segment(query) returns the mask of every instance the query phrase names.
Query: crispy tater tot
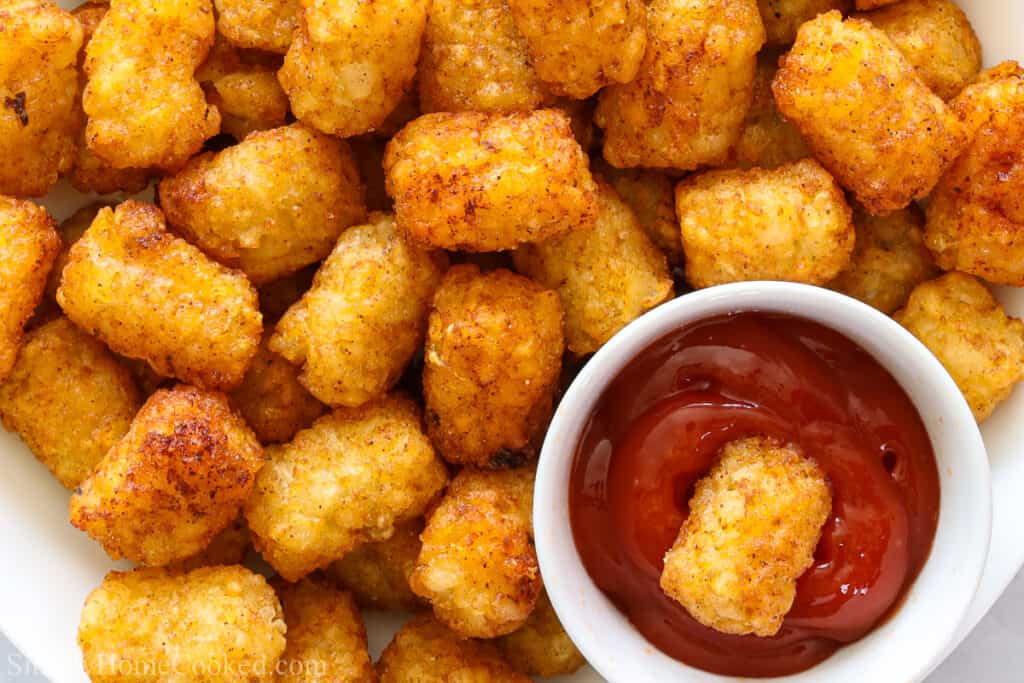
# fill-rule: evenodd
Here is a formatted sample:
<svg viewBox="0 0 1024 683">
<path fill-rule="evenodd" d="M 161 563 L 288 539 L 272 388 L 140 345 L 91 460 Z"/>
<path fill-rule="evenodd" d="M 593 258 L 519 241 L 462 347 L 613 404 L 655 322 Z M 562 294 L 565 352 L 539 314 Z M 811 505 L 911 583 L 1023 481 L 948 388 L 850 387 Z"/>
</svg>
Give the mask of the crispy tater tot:
<svg viewBox="0 0 1024 683">
<path fill-rule="evenodd" d="M 298 18 L 301 7 L 300 0 L 214 0 L 217 12 L 217 31 L 233 44 L 239 47 L 263 50 L 282 54 L 286 52 L 292 41 L 294 32 L 298 25 Z"/>
<path fill-rule="evenodd" d="M 522 243 L 546 239 L 569 230 L 592 227 L 597 217 L 596 187 L 589 171 L 587 158 L 573 136 L 569 119 L 562 110 L 548 109 L 524 114 L 439 113 L 422 116 L 405 127 L 388 144 L 384 160 L 388 194 L 394 199 L 397 223 L 416 240 L 445 249 L 472 251 L 493 251 L 513 248 Z"/>
<path fill-rule="evenodd" d="M 686 278 L 696 288 L 731 282 L 753 280 L 780 280 L 822 285 L 836 277 L 848 264 L 855 240 L 852 213 L 841 190 L 829 174 L 814 160 L 808 159 L 769 170 L 762 169 L 710 171 L 684 179 L 676 188 L 676 205 L 686 257 Z"/>
<path fill-rule="evenodd" d="M 230 401 L 246 420 L 263 444 L 289 441 L 299 430 L 307 427 L 324 412 L 325 406 L 308 392 L 299 382 L 298 368 L 268 348 L 269 333 L 264 338 L 240 385 L 231 392 Z"/>
<path fill-rule="evenodd" d="M 596 145 L 597 137 L 593 121 L 593 113 L 596 106 L 596 101 L 592 99 L 584 100 L 578 100 L 566 98 L 559 98 L 550 106 L 561 110 L 570 118 L 572 131 L 583 152 L 588 152 Z"/>
<path fill-rule="evenodd" d="M 244 560 L 251 545 L 251 539 L 243 516 L 239 515 L 231 524 L 214 537 L 208 546 L 198 553 L 178 562 L 172 563 L 166 567 L 171 571 L 188 572 L 201 567 L 206 567 L 241 564 Z"/>
<path fill-rule="evenodd" d="M 418 66 L 417 82 L 421 109 L 424 113 L 474 111 L 493 113 L 533 110 L 550 99 L 530 63 L 525 39 L 517 30 L 506 0 L 434 0 L 430 6 L 421 60 Z"/>
<path fill-rule="evenodd" d="M 115 168 L 144 168 L 152 166 L 173 169 L 180 166 L 220 129 L 220 116 L 217 108 L 209 105 L 193 73 L 206 56 L 214 38 L 214 16 L 210 0 L 112 0 L 110 9 L 101 21 L 88 45 L 85 65 L 88 81 L 83 94 L 83 107 L 89 118 L 86 133 L 87 144 L 92 151 Z"/>
<path fill-rule="evenodd" d="M 635 78 L 643 58 L 646 45 L 646 5 L 644 0 L 570 0 L 552 3 L 548 0 L 507 0 L 516 26 L 524 38 L 535 72 L 551 93 L 584 100 L 609 83 L 627 83 Z"/>
<path fill-rule="evenodd" d="M 745 113 L 750 105 L 757 53 L 764 41 L 764 31 L 755 0 L 654 0 L 648 6 L 648 45 L 638 76 L 630 83 L 609 86 L 601 92 L 594 122 L 605 131 L 604 157 L 615 167 L 665 167 L 688 170 L 724 162 L 741 129 Z"/>
<path fill-rule="evenodd" d="M 43 208 L 31 202 L 14 199 L 0 195 L 0 381 L 10 372 L 15 363 L 25 326 L 43 297 L 49 274 L 61 247 L 61 241 L 56 229 L 56 223 Z"/>
<path fill-rule="evenodd" d="M 109 449 L 125 434 L 141 402 L 131 375 L 101 343 L 80 330 L 63 316 L 27 333 L 12 372 L 0 384 L 0 417 L 6 430 L 17 432 L 37 457 L 66 488 L 74 488 L 90 474 Z"/>
<path fill-rule="evenodd" d="M 924 220 L 921 210 L 914 204 L 886 216 L 872 216 L 858 206 L 854 212 L 856 242 L 850 263 L 838 277 L 830 283 L 829 287 L 869 304 L 887 314 L 891 314 L 905 304 L 912 290 L 919 284 L 939 274 L 932 257 L 924 243 L 922 231 Z"/>
<path fill-rule="evenodd" d="M 221 130 L 240 141 L 253 132 L 272 129 L 285 124 L 289 107 L 288 98 L 281 87 L 273 70 L 264 67 L 252 65 L 224 76 L 210 83 L 206 89 L 208 100 L 220 110 L 222 117 Z"/>
<path fill-rule="evenodd" d="M 394 534 L 387 540 L 361 544 L 327 568 L 326 575 L 352 593 L 359 604 L 364 607 L 392 611 L 413 611 L 425 606 L 425 602 L 410 589 L 409 578 L 414 568 L 422 546 L 419 536 L 425 525 L 421 518 L 395 528 Z"/>
<path fill-rule="evenodd" d="M 282 317 L 270 341 L 270 349 L 302 368 L 299 380 L 318 399 L 330 405 L 354 407 L 380 397 L 391 388 L 423 341 L 429 304 L 442 275 L 443 256 L 429 252 L 409 243 L 395 227 L 393 216 L 373 213 L 369 223 L 347 230 L 316 274 L 311 289 Z"/>
<path fill-rule="evenodd" d="M 1000 80 L 985 80 L 966 89 L 954 105 L 975 132 L 965 151 L 939 181 L 927 209 L 926 243 L 943 269 L 964 271 L 995 283 L 1024 286 L 1024 69 Z"/>
<path fill-rule="evenodd" d="M 647 169 L 616 169 L 600 158 L 592 161 L 593 166 L 614 188 L 624 202 L 629 205 L 640 224 L 651 240 L 665 255 L 670 266 L 678 266 L 684 261 L 678 221 L 676 216 L 673 181 L 664 173 Z"/>
<path fill-rule="evenodd" d="M 562 627 L 546 593 L 542 593 L 534 610 L 523 626 L 510 634 L 500 637 L 496 642 L 500 650 L 512 666 L 518 671 L 526 675 L 546 677 L 572 674 L 586 663 L 584 658 Z"/>
<path fill-rule="evenodd" d="M 444 487 L 448 473 L 421 428 L 418 410 L 410 400 L 394 396 L 353 409 L 339 409 L 318 419 L 310 428 L 299 432 L 289 444 L 267 447 L 268 463 L 260 473 L 255 490 L 246 504 L 246 516 L 257 549 L 286 580 L 294 581 L 341 558 L 360 543 L 389 539 L 398 524 L 417 518 Z"/>
<path fill-rule="evenodd" d="M 843 19 L 839 11 L 831 11 L 802 25 L 793 48 L 783 57 L 772 86 L 779 111 L 795 124 L 822 164 L 872 213 L 881 214 L 906 206 L 911 200 L 925 197 L 967 141 L 962 125 L 942 101 L 919 79 L 912 65 L 885 33 L 862 18 Z"/>
<path fill-rule="evenodd" d="M 360 613 L 351 595 L 324 584 L 305 579 L 298 583 L 278 586 L 277 592 L 282 604 L 287 628 L 287 645 L 281 660 L 288 665 L 276 679 L 277 683 L 377 683 L 377 676 L 368 651 L 366 630 Z"/>
<path fill-rule="evenodd" d="M 410 579 L 411 590 L 430 601 L 437 619 L 463 637 L 490 638 L 510 633 L 523 625 L 535 606 L 542 588 L 536 553 L 532 543 L 531 505 L 534 470 L 529 467 L 507 470 L 482 470 L 466 467 L 454 478 L 440 503 L 427 517 L 426 527 L 421 535 L 423 546 Z"/>
<path fill-rule="evenodd" d="M 76 106 L 79 84 L 76 67 L 78 54 L 83 38 L 82 28 L 76 19 L 53 2 L 29 0 L 7 0 L 0 8 L 0 99 L 0 155 L 5 161 L 0 167 L 0 193 L 21 197 L 45 195 L 61 175 L 71 168 L 75 149 L 75 138 L 82 124 L 81 115 Z"/>
<path fill-rule="evenodd" d="M 969 275 L 954 272 L 924 283 L 914 289 L 905 307 L 893 317 L 924 343 L 941 362 L 956 382 L 979 423 L 989 417 L 1000 402 L 1008 396 L 1016 383 L 1024 378 L 1024 322 L 1006 315 L 1001 305 L 981 282 Z"/>
<path fill-rule="evenodd" d="M 895 4 L 864 14 L 863 17 L 885 32 L 915 68 L 923 81 L 942 99 L 949 100 L 975 79 L 981 67 L 982 51 L 980 43 L 964 12 L 952 0 L 903 0 Z"/>
<path fill-rule="evenodd" d="M 211 261 L 193 246 L 165 231 L 163 212 L 154 206 L 128 200 L 115 209 L 103 208 L 87 231 L 71 249 L 56 299 L 71 320 L 124 356 L 147 360 L 157 373 L 210 388 L 227 389 L 238 384 L 257 348 L 262 328 L 255 290 L 242 274 Z"/>
<path fill-rule="evenodd" d="M 834 9 L 846 13 L 853 8 L 853 0 L 757 0 L 765 29 L 768 44 L 774 46 L 786 46 L 793 43 L 800 25 L 820 14 Z"/>
<path fill-rule="evenodd" d="M 185 385 L 153 393 L 135 417 L 126 435 L 110 449 L 90 476 L 76 490 L 70 502 L 70 522 L 99 542 L 113 559 L 125 558 L 151 566 L 163 566 L 189 557 L 202 550 L 237 517 L 263 463 L 262 448 L 249 427 L 231 410 L 225 395 Z"/>
<path fill-rule="evenodd" d="M 278 75 L 296 118 L 326 133 L 347 137 L 372 131 L 382 124 L 413 83 L 430 0 L 378 0 L 371 2 L 356 0 L 301 0 L 303 8 L 295 37 L 286 55 L 284 65 Z"/>
<path fill-rule="evenodd" d="M 381 655 L 377 665 L 381 683 L 452 683 L 459 681 L 478 683 L 530 683 L 531 679 L 515 672 L 492 643 L 463 638 L 447 628 L 428 613 L 413 617 L 399 630 Z"/>
<path fill-rule="evenodd" d="M 193 158 L 180 172 L 163 180 L 159 186 L 160 204 L 171 228 L 226 265 L 238 267 L 257 285 L 284 277 L 327 256 L 344 229 L 363 220 L 366 215 L 358 169 L 347 144 L 299 124 L 254 133 L 240 143 L 217 153 L 208 153 Z"/>
<path fill-rule="evenodd" d="M 631 210 L 608 183 L 598 178 L 599 214 L 595 227 L 588 230 L 576 230 L 540 243 L 523 245 L 514 254 L 516 269 L 543 285 L 558 292 L 565 312 L 565 334 L 567 347 L 576 354 L 583 355 L 594 352 L 624 326 L 648 310 L 663 302 L 673 294 L 673 284 L 665 257 L 649 239 Z"/>
<path fill-rule="evenodd" d="M 564 349 L 562 308 L 557 293 L 503 269 L 482 274 L 476 265 L 464 264 L 450 268 L 436 293 L 429 319 L 423 378 L 427 430 L 442 456 L 450 462 L 488 467 L 513 467 L 536 452 L 541 430 L 549 418 Z"/>
<path fill-rule="evenodd" d="M 797 580 L 814 562 L 813 554 L 831 509 L 831 494 L 824 474 L 815 463 L 805 458 L 796 446 L 782 444 L 762 436 L 727 443 L 714 467 L 698 481 L 689 505 L 690 512 L 672 548 L 666 553 L 660 584 L 663 591 L 682 604 L 699 623 L 721 632 L 769 637 L 777 633 L 795 598 Z"/>
<path fill-rule="evenodd" d="M 86 672 L 93 683 L 139 683 L 143 681 L 175 681 L 179 683 L 238 683 L 240 670 L 246 672 L 245 680 L 250 683 L 275 681 L 275 667 L 285 648 L 285 624 L 279 600 L 264 578 L 240 566 L 202 568 L 185 574 L 147 567 L 129 572 L 110 572 L 87 598 L 82 613 L 78 635 Z M 147 677 L 146 672 L 162 672 Z"/>
</svg>

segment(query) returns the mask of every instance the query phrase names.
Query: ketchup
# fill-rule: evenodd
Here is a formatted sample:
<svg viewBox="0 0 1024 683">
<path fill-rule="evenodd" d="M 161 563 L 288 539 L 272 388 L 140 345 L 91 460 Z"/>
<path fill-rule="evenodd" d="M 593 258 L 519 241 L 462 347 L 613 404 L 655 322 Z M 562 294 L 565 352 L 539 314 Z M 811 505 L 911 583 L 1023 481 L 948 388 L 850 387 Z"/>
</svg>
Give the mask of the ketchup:
<svg viewBox="0 0 1024 683">
<path fill-rule="evenodd" d="M 599 399 L 576 452 L 570 484 L 570 514 L 576 545 L 594 582 L 653 645 L 678 660 L 717 674 L 754 677 L 780 676 L 805 670 L 831 655 L 838 648 L 865 635 L 896 608 L 928 556 L 937 525 L 939 494 L 938 475 L 930 440 L 915 407 L 895 379 L 859 346 L 836 332 L 812 322 L 783 315 L 749 312 L 714 318 L 680 329 L 655 342 L 624 368 Z M 700 624 L 658 587 L 665 552 L 671 547 L 685 518 L 695 482 L 709 470 L 720 448 L 730 441 L 760 434 L 796 444 L 826 473 L 834 500 L 811 566 L 798 581 L 795 601 L 778 634 L 769 638 L 723 634 Z"/>
</svg>

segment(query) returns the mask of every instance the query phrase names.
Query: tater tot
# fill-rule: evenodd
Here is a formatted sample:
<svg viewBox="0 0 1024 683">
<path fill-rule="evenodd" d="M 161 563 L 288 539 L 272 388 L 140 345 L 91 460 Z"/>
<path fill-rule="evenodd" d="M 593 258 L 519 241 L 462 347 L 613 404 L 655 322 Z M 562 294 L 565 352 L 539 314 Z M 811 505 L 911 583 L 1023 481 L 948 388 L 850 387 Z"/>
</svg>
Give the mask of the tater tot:
<svg viewBox="0 0 1024 683">
<path fill-rule="evenodd" d="M 103 208 L 87 231 L 71 249 L 56 299 L 71 320 L 124 356 L 146 360 L 159 375 L 175 377 L 207 388 L 228 389 L 239 384 L 258 345 L 262 327 L 255 290 L 242 274 L 210 261 L 198 249 L 165 231 L 163 212 L 154 206 L 128 200 L 115 209 Z"/>
<path fill-rule="evenodd" d="M 410 244 L 396 228 L 392 215 L 372 214 L 370 223 L 347 230 L 316 274 L 311 289 L 282 317 L 270 341 L 270 349 L 302 368 L 299 380 L 318 399 L 330 405 L 355 407 L 381 396 L 395 384 L 407 364 L 423 341 L 429 304 L 442 275 L 443 257 Z"/>
<path fill-rule="evenodd" d="M 0 417 L 6 429 L 18 433 L 35 455 L 66 488 L 74 488 L 90 474 L 109 449 L 124 435 L 141 403 L 138 391 L 130 374 L 101 343 L 80 330 L 63 316 L 27 333 L 13 371 L 0 384 Z"/>
<path fill-rule="evenodd" d="M 167 569 L 180 572 L 187 572 L 203 567 L 241 564 L 244 560 L 251 545 L 251 539 L 243 516 L 239 515 L 236 519 L 217 535 L 203 550 L 183 560 L 167 565 Z"/>
<path fill-rule="evenodd" d="M 179 167 L 220 129 L 220 116 L 216 107 L 209 106 L 194 73 L 206 56 L 214 37 L 214 15 L 210 0 L 112 0 L 110 9 L 101 21 L 88 45 L 85 65 L 88 81 L 83 94 L 83 107 L 89 118 L 86 133 L 87 144 L 92 151 L 115 168 L 144 168 L 152 166 L 171 169 Z"/>
<path fill-rule="evenodd" d="M 264 338 L 240 385 L 231 392 L 230 401 L 248 423 L 263 444 L 289 441 L 299 430 L 308 427 L 326 408 L 302 386 L 298 378 L 298 369 L 268 347 L 269 333 Z"/>
<path fill-rule="evenodd" d="M 830 11 L 802 25 L 793 48 L 783 57 L 772 87 L 780 113 L 794 123 L 821 163 L 872 213 L 881 214 L 906 206 L 911 200 L 926 197 L 949 164 L 957 157 L 966 141 L 963 126 L 938 97 L 918 77 L 912 65 L 885 34 L 866 20 L 854 18 L 843 21 L 839 11 Z"/>
<path fill-rule="evenodd" d="M 31 202 L 14 199 L 0 195 L 0 381 L 10 372 L 15 363 L 24 328 L 43 297 L 49 274 L 61 247 L 61 241 L 56 229 L 56 223 L 43 208 Z"/>
<path fill-rule="evenodd" d="M 550 99 L 530 63 L 526 41 L 516 27 L 506 0 L 434 0 L 430 6 L 421 60 L 418 66 L 417 82 L 421 109 L 424 113 L 472 111 L 499 113 L 533 110 Z"/>
<path fill-rule="evenodd" d="M 979 423 L 989 417 L 1000 402 L 1008 396 L 1016 383 L 1024 378 L 1024 322 L 1007 316 L 1000 304 L 980 281 L 969 275 L 954 272 L 924 283 L 914 289 L 905 308 L 895 314 L 895 319 L 923 342 L 942 363 L 957 384 Z"/>
<path fill-rule="evenodd" d="M 760 436 L 727 443 L 713 468 L 697 482 L 686 519 L 672 548 L 666 553 L 660 585 L 669 596 L 681 603 L 698 622 L 722 633 L 775 636 L 795 598 L 797 580 L 813 563 L 813 554 L 831 509 L 831 495 L 826 478 L 816 464 L 804 457 L 796 446 L 782 444 Z"/>
<path fill-rule="evenodd" d="M 245 139 L 252 132 L 272 129 L 285 124 L 289 108 L 289 102 L 272 69 L 253 65 L 226 75 L 210 83 L 206 89 L 208 100 L 220 110 L 222 117 L 221 130 L 240 141 Z"/>
<path fill-rule="evenodd" d="M 648 310 L 663 302 L 672 295 L 673 285 L 665 257 L 649 239 L 629 207 L 603 179 L 598 179 L 599 215 L 595 227 L 589 230 L 576 230 L 540 243 L 521 246 L 514 254 L 516 270 L 558 293 L 565 313 L 565 334 L 567 347 L 576 354 L 583 355 L 594 352 L 624 326 Z"/>
<path fill-rule="evenodd" d="M 90 476 L 77 488 L 70 502 L 70 522 L 99 542 L 113 560 L 124 558 L 150 566 L 163 566 L 199 553 L 236 518 L 263 464 L 263 450 L 249 427 L 231 410 L 225 395 L 185 385 L 155 392 L 134 418 L 127 433 L 108 452 Z"/>
<path fill-rule="evenodd" d="M 922 230 L 924 222 L 922 211 L 913 204 L 906 208 L 884 216 L 872 216 L 858 207 L 854 213 L 856 244 L 849 264 L 839 276 L 830 283 L 829 287 L 862 301 L 890 315 L 905 304 L 912 290 L 919 284 L 938 274 L 932 257 L 924 243 Z"/>
<path fill-rule="evenodd" d="M 78 54 L 83 38 L 82 28 L 76 19 L 53 2 L 26 0 L 9 0 L 0 7 L 0 82 L 0 155 L 5 161 L 0 167 L 0 193 L 21 197 L 45 195 L 61 175 L 71 168 L 75 149 L 75 138 L 82 124 L 81 116 L 76 107 L 79 83 L 76 67 Z"/>
<path fill-rule="evenodd" d="M 589 171 L 587 158 L 573 136 L 569 118 L 560 110 L 548 109 L 524 114 L 494 115 L 471 113 L 423 115 L 405 127 L 388 144 L 384 160 L 388 194 L 394 199 L 397 224 L 418 241 L 447 249 L 471 251 L 493 251 L 515 248 L 519 243 L 543 240 L 569 230 L 592 227 L 597 217 L 596 187 Z"/>
<path fill-rule="evenodd" d="M 903 0 L 895 4 L 862 15 L 886 34 L 907 58 L 927 86 L 942 99 L 950 100 L 975 79 L 981 67 L 982 51 L 980 43 L 964 12 L 952 0 Z"/>
<path fill-rule="evenodd" d="M 78 633 L 86 673 L 93 683 L 139 683 L 143 681 L 174 681 L 178 683 L 237 683 L 242 670 L 248 683 L 275 682 L 275 667 L 285 648 L 285 624 L 279 600 L 264 578 L 240 566 L 203 568 L 184 574 L 149 567 L 128 572 L 110 572 L 85 601 Z"/>
<path fill-rule="evenodd" d="M 377 683 L 377 676 L 368 651 L 366 630 L 360 613 L 351 595 L 326 585 L 306 579 L 296 584 L 280 586 L 277 591 L 283 607 L 287 630 L 287 645 L 281 660 L 285 663 L 276 683 Z"/>
<path fill-rule="evenodd" d="M 359 545 L 340 560 L 329 566 L 326 571 L 327 576 L 351 592 L 360 605 L 367 608 L 392 611 L 413 611 L 425 606 L 424 601 L 411 590 L 408 579 L 414 568 L 422 546 L 419 536 L 424 526 L 422 518 L 397 527 L 389 539 Z"/>
<path fill-rule="evenodd" d="M 260 473 L 255 490 L 246 505 L 246 516 L 257 549 L 286 580 L 294 581 L 341 558 L 360 543 L 389 539 L 398 524 L 417 518 L 444 487 L 448 473 L 421 428 L 418 410 L 410 400 L 393 396 L 355 409 L 339 409 L 322 417 L 287 444 L 267 447 L 268 463 Z"/>
<path fill-rule="evenodd" d="M 627 83 L 636 77 L 646 46 L 646 5 L 644 0 L 571 0 L 553 3 L 548 0 L 508 0 L 508 5 L 517 28 L 525 39 L 533 68 L 551 93 L 584 100 L 609 83 Z"/>
<path fill-rule="evenodd" d="M 546 593 L 542 593 L 534 610 L 523 626 L 510 634 L 500 637 L 496 642 L 500 650 L 512 666 L 521 673 L 532 676 L 548 677 L 572 674 L 586 663 L 583 657 L 561 625 Z"/>
<path fill-rule="evenodd" d="M 344 229 L 365 219 L 366 211 L 357 166 L 346 143 L 298 124 L 252 134 L 242 142 L 215 154 L 209 153 L 194 157 L 180 172 L 163 180 L 159 186 L 160 205 L 171 228 L 226 265 L 240 268 L 253 283 L 260 284 L 284 277 L 327 256 Z"/>
<path fill-rule="evenodd" d="M 629 206 L 652 242 L 664 253 L 670 266 L 678 266 L 684 261 L 678 221 L 676 216 L 673 181 L 664 173 L 647 169 L 616 169 L 602 159 L 594 159 L 593 165 Z"/>
<path fill-rule="evenodd" d="M 437 619 L 463 637 L 490 638 L 510 633 L 523 625 L 534 608 L 542 588 L 536 553 L 532 541 L 531 507 L 534 469 L 526 467 L 510 470 L 478 470 L 468 466 L 454 478 L 440 503 L 427 517 L 426 527 L 421 535 L 423 545 L 410 579 L 411 590 L 430 601 Z"/>
<path fill-rule="evenodd" d="M 407 621 L 383 652 L 376 666 L 382 683 L 453 683 L 457 681 L 470 683 L 530 683 L 532 679 L 517 673 L 504 659 L 492 643 L 463 638 L 440 623 L 430 614 L 421 614 Z"/>
<path fill-rule="evenodd" d="M 562 309 L 557 292 L 545 289 L 526 278 L 502 269 L 482 274 L 475 265 L 466 264 L 450 268 L 435 296 L 428 324 L 423 382 L 428 434 L 444 458 L 453 463 L 493 467 L 514 466 L 535 453 L 543 427 L 549 419 L 564 350 Z"/>
<path fill-rule="evenodd" d="M 841 190 L 829 174 L 814 160 L 808 159 L 769 170 L 762 169 L 710 171 L 684 179 L 676 188 L 676 206 L 686 258 L 686 278 L 696 288 L 732 282 L 754 280 L 781 280 L 819 285 L 829 282 L 848 265 L 855 241 L 852 213 Z"/>
<path fill-rule="evenodd" d="M 737 139 L 751 99 L 757 53 L 764 41 L 764 31 L 755 0 L 654 0 L 648 6 L 648 45 L 638 76 L 630 83 L 609 86 L 601 92 L 594 122 L 605 131 L 604 158 L 615 167 L 665 167 L 691 171 L 701 166 L 721 164 Z"/>
<path fill-rule="evenodd" d="M 995 283 L 1024 286 L 1024 139 L 1024 70 L 994 82 L 987 80 L 967 88 L 956 107 L 975 130 L 972 140 L 965 151 L 939 181 L 927 209 L 926 243 L 943 269 L 964 271 Z"/>
<path fill-rule="evenodd" d="M 757 0 L 765 29 L 768 44 L 774 46 L 786 46 L 793 43 L 800 25 L 822 13 L 835 9 L 846 13 L 853 8 L 853 0 Z"/>
<path fill-rule="evenodd" d="M 371 2 L 356 0 L 302 0 L 299 26 L 278 76 L 298 119 L 326 133 L 347 137 L 372 131 L 382 124 L 410 87 L 414 77 L 430 0 L 378 0 Z"/>
<path fill-rule="evenodd" d="M 286 52 L 292 41 L 293 35 L 298 25 L 298 18 L 301 7 L 300 0 L 214 0 L 217 12 L 217 31 L 233 44 L 239 47 L 263 50 L 282 54 Z"/>
</svg>

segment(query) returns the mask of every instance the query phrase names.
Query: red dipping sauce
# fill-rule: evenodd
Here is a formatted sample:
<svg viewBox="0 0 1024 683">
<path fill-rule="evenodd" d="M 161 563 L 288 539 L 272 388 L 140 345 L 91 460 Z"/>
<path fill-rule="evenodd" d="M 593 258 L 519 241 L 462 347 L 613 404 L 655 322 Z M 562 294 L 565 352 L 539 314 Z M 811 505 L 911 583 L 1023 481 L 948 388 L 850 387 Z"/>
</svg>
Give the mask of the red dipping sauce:
<svg viewBox="0 0 1024 683">
<path fill-rule="evenodd" d="M 651 643 L 670 656 L 695 667 L 725 675 L 765 677 L 801 672 L 828 657 L 838 648 L 865 635 L 897 607 L 928 556 L 937 525 L 939 498 L 938 473 L 930 441 L 915 407 L 895 379 L 865 351 L 841 334 L 812 322 L 783 315 L 749 312 L 708 319 L 673 332 L 651 345 L 625 367 L 604 392 L 591 415 L 575 455 L 570 486 L 570 516 L 577 549 L 596 584 Z M 687 514 L 694 483 L 709 470 L 719 449 L 732 440 L 763 434 L 796 444 L 827 474 L 834 503 L 810 569 L 799 579 L 795 601 L 778 635 L 769 638 L 727 635 L 702 626 L 658 587 L 664 558 Z"/>
</svg>

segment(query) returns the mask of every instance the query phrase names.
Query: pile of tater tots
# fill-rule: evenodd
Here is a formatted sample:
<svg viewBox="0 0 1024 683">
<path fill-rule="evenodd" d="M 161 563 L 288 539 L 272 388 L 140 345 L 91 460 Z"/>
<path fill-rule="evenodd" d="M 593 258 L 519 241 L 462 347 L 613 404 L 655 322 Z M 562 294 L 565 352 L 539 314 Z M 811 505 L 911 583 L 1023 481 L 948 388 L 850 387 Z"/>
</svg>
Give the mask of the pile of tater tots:
<svg viewBox="0 0 1024 683">
<path fill-rule="evenodd" d="M 135 570 L 110 573 L 84 604 L 79 636 L 86 672 L 96 682 L 139 681 L 518 681 L 573 672 L 584 664 L 546 599 L 532 538 L 532 488 L 538 450 L 560 393 L 586 358 L 635 317 L 690 289 L 746 280 L 787 280 L 836 289 L 893 316 L 933 351 L 954 377 L 979 421 L 986 419 L 1024 375 L 1024 323 L 1005 314 L 988 285 L 1024 286 L 1024 68 L 1010 61 L 983 71 L 981 47 L 964 13 L 949 0 L 110 0 L 65 10 L 49 0 L 0 0 L 0 418 L 71 493 L 69 522 Z M 361 608 L 413 613 L 375 664 L 370 657 Z M 60 224 L 38 202 L 60 181 L 80 192 L 82 208 Z M 242 565 L 257 554 L 274 570 L 270 581 Z"/>
</svg>

